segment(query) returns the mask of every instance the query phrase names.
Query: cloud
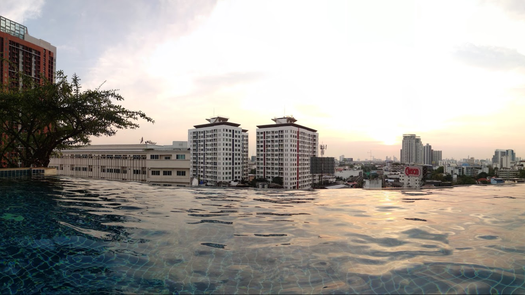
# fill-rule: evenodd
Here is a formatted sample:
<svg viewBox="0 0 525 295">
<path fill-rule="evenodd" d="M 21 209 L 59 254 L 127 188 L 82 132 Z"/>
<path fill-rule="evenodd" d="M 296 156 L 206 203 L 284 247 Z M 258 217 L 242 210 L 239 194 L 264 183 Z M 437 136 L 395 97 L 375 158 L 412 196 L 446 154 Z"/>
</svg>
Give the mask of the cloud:
<svg viewBox="0 0 525 295">
<path fill-rule="evenodd" d="M 525 1 L 521 0 L 481 0 L 482 3 L 488 3 L 501 8 L 502 10 L 510 16 L 517 19 L 522 21 L 524 20 L 525 12 Z"/>
<path fill-rule="evenodd" d="M 20 23 L 24 23 L 27 19 L 38 18 L 40 14 L 45 1 L 43 0 L 2 0 L 2 10 L 1 15 L 13 21 Z"/>
<path fill-rule="evenodd" d="M 509 70 L 514 70 L 518 69 L 525 70 L 525 55 L 521 54 L 515 49 L 491 46 L 486 46 L 471 44 L 466 44 L 454 51 L 454 56 L 468 65 L 483 68 L 490 70 L 502 71 Z"/>
</svg>

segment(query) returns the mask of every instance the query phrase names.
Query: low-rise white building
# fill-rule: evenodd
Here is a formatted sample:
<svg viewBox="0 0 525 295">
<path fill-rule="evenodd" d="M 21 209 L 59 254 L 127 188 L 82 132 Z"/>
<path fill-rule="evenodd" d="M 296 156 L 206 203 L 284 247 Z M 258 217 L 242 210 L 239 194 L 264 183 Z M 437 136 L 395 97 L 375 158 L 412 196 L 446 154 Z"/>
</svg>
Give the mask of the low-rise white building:
<svg viewBox="0 0 525 295">
<path fill-rule="evenodd" d="M 64 175 L 100 179 L 143 182 L 167 185 L 174 185 L 183 186 L 190 185 L 190 154 L 186 141 L 174 141 L 172 145 L 140 144 L 127 144 L 93 145 L 67 150 L 58 151 L 50 160 L 49 167 L 56 167 L 58 175 Z"/>
<path fill-rule="evenodd" d="M 343 179 L 347 179 L 351 177 L 355 177 L 359 176 L 363 174 L 363 171 L 361 170 L 342 170 L 340 171 L 336 171 L 335 174 L 336 177 L 339 177 Z"/>
<path fill-rule="evenodd" d="M 404 172 L 400 173 L 399 178 L 400 182 L 402 183 L 404 188 L 413 188 L 417 189 L 421 188 L 422 184 L 423 172 L 423 168 L 420 166 L 409 166 L 405 167 Z"/>
</svg>

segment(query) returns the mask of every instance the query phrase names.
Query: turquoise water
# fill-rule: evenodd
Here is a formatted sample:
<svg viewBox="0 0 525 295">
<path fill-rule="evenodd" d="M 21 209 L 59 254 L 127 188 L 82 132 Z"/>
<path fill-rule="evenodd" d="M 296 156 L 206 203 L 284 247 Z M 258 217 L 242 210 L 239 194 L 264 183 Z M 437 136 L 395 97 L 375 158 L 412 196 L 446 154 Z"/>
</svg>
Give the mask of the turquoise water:
<svg viewBox="0 0 525 295">
<path fill-rule="evenodd" d="M 525 294 L 525 185 L 495 186 L 473 186 L 415 192 L 348 190 L 292 191 L 157 187 L 143 184 L 66 178 L 36 180 L 0 180 L 0 290 L 1 294 L 140 293 L 200 294 L 204 293 L 225 294 L 358 293 L 381 294 L 416 293 Z"/>
</svg>

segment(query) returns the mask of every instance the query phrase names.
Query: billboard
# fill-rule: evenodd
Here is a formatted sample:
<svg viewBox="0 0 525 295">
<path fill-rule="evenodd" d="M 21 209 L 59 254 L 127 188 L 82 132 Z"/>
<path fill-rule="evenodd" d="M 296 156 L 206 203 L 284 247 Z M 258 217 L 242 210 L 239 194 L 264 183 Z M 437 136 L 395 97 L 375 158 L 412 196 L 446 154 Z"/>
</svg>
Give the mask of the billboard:
<svg viewBox="0 0 525 295">
<path fill-rule="evenodd" d="M 420 167 L 412 166 L 408 166 L 406 167 L 405 168 L 405 174 L 406 176 L 417 177 L 421 176 L 421 169 Z"/>
<path fill-rule="evenodd" d="M 331 157 L 311 157 L 310 160 L 310 173 L 313 174 L 325 174 L 334 175 L 335 171 L 335 158 Z"/>
</svg>

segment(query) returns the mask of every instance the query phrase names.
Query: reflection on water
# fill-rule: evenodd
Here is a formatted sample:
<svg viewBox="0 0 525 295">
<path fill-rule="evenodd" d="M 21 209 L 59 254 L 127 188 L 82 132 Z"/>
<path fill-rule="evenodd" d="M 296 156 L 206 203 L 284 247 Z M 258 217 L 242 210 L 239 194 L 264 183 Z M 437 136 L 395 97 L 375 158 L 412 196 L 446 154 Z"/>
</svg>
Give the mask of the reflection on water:
<svg viewBox="0 0 525 295">
<path fill-rule="evenodd" d="M 525 293 L 525 186 L 475 186 L 418 192 L 347 190 L 291 191 L 153 187 L 142 184 L 63 178 L 29 182 L 0 180 L 0 293 L 175 293 L 376 293 L 453 293 L 496 294 Z"/>
</svg>

